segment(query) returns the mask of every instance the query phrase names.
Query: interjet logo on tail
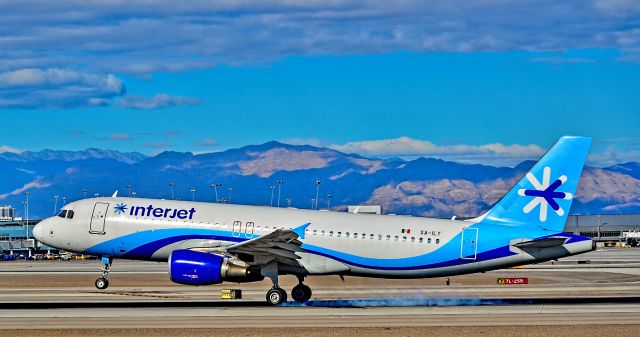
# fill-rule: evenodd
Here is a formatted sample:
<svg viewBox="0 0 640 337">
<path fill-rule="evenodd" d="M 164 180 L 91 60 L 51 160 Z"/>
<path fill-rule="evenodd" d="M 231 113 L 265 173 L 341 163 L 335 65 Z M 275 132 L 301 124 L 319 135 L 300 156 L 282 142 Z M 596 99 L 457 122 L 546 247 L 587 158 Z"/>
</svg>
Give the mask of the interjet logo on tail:
<svg viewBox="0 0 640 337">
<path fill-rule="evenodd" d="M 541 183 L 531 172 L 527 173 L 526 178 L 532 184 L 535 189 L 518 189 L 518 195 L 534 197 L 523 209 L 524 213 L 529 213 L 538 206 L 540 206 L 539 220 L 544 223 L 547 219 L 548 205 L 560 216 L 564 216 L 564 211 L 556 201 L 555 199 L 571 200 L 573 197 L 572 193 L 555 191 L 568 180 L 567 179 L 566 175 L 562 175 L 550 184 L 551 171 L 551 167 L 544 167 L 542 181 Z"/>
</svg>

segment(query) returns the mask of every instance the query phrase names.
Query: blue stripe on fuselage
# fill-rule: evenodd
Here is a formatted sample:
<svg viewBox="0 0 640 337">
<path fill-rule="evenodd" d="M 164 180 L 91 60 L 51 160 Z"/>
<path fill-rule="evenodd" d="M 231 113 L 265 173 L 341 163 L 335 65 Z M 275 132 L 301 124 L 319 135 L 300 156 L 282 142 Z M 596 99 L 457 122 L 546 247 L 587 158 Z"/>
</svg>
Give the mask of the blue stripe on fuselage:
<svg viewBox="0 0 640 337">
<path fill-rule="evenodd" d="M 398 258 L 376 258 L 360 256 L 308 244 L 303 244 L 302 248 L 307 252 L 320 255 L 337 260 L 349 265 L 372 269 L 385 270 L 412 270 L 452 266 L 495 259 L 513 255 L 504 236 L 484 236 L 479 239 L 478 253 L 475 260 L 459 259 L 460 251 L 461 234 L 458 234 L 439 248 L 427 254 L 412 257 Z M 150 258 L 158 250 L 168 245 L 185 240 L 196 239 L 242 242 L 251 238 L 231 236 L 229 231 L 182 228 L 180 229 L 160 229 L 135 233 L 107 241 L 87 249 L 84 253 L 101 256 L 107 255 L 114 257 L 145 260 Z M 566 233 L 556 233 L 550 234 L 546 231 L 539 231 L 538 239 L 550 236 L 563 236 L 568 238 L 567 244 L 590 239 Z M 125 249 L 124 253 L 120 253 L 120 249 Z"/>
</svg>

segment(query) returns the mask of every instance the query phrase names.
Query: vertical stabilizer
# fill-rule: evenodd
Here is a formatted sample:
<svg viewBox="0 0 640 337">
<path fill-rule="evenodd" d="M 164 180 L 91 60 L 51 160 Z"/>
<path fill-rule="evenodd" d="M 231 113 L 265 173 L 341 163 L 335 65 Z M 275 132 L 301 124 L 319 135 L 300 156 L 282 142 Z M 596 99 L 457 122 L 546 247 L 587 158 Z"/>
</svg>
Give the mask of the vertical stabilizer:
<svg viewBox="0 0 640 337">
<path fill-rule="evenodd" d="M 591 137 L 566 136 L 561 138 L 505 196 L 483 217 L 482 222 L 516 226 L 533 226 L 555 231 L 562 231 L 573 200 L 591 142 Z"/>
</svg>

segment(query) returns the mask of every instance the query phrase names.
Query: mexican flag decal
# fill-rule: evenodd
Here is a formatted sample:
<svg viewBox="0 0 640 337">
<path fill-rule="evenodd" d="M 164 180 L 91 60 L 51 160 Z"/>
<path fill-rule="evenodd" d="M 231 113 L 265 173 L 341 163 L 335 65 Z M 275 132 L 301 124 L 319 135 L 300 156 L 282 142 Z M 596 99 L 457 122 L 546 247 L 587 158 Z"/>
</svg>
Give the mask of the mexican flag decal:
<svg viewBox="0 0 640 337">
<path fill-rule="evenodd" d="M 402 233 L 405 234 L 410 234 L 410 229 L 402 229 Z"/>
</svg>

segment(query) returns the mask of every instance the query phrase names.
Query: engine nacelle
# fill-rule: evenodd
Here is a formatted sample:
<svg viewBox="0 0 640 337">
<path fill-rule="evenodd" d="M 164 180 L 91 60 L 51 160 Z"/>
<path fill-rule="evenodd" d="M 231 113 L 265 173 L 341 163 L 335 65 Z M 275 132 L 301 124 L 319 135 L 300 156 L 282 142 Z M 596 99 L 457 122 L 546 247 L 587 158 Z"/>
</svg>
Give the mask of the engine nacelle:
<svg viewBox="0 0 640 337">
<path fill-rule="evenodd" d="M 262 280 L 264 278 L 261 274 L 259 269 L 251 268 L 232 263 L 225 257 L 220 255 L 189 250 L 174 250 L 169 257 L 169 270 L 170 278 L 173 282 L 188 285 L 204 285 L 217 284 L 224 281 L 241 282 L 249 282 Z"/>
</svg>

